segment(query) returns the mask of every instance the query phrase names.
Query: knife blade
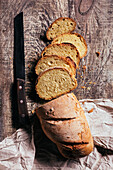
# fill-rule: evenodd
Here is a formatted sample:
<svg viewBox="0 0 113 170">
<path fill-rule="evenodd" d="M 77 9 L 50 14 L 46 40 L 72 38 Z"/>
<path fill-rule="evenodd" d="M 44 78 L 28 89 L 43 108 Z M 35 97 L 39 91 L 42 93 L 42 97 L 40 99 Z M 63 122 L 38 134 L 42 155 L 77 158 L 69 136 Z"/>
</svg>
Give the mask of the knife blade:
<svg viewBox="0 0 113 170">
<path fill-rule="evenodd" d="M 25 90 L 25 63 L 24 46 L 24 35 L 23 18 L 23 12 L 20 12 L 14 19 L 14 81 L 16 85 L 17 100 L 18 116 L 19 119 L 18 120 L 19 127 L 25 128 L 29 128 L 30 126 L 30 120 L 28 114 L 26 99 Z"/>
</svg>

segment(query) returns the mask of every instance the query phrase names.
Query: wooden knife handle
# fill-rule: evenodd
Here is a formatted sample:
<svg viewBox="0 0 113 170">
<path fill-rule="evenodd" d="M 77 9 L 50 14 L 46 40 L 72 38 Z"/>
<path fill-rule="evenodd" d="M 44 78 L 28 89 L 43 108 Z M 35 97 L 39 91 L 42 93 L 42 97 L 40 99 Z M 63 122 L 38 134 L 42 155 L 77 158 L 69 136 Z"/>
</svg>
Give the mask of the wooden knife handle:
<svg viewBox="0 0 113 170">
<path fill-rule="evenodd" d="M 25 125 L 30 123 L 29 117 L 28 114 L 27 106 L 25 94 L 25 81 L 21 79 L 17 79 L 17 101 L 18 107 L 19 121 L 20 124 L 22 125 L 26 124 Z"/>
</svg>

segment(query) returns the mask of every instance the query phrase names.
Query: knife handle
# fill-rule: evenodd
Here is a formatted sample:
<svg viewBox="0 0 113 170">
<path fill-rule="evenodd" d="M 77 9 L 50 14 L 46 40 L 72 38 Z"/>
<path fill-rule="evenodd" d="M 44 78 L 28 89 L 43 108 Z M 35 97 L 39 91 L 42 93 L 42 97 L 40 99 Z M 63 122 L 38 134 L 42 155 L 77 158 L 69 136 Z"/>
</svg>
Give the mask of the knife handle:
<svg viewBox="0 0 113 170">
<path fill-rule="evenodd" d="M 27 106 L 25 94 L 25 81 L 22 79 L 17 79 L 17 99 L 18 109 L 19 119 L 19 123 L 22 125 L 30 123 L 29 117 L 28 114 Z"/>
</svg>

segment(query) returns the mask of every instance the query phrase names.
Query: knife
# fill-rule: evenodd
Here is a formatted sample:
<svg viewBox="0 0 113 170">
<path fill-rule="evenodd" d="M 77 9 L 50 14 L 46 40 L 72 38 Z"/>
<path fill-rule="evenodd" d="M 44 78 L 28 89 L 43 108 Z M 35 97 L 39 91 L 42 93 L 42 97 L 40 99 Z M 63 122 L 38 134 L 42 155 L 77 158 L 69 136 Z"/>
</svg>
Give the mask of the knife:
<svg viewBox="0 0 113 170">
<path fill-rule="evenodd" d="M 23 12 L 20 12 L 14 19 L 14 82 L 16 85 L 17 101 L 18 117 L 18 121 L 19 127 L 27 129 L 29 129 L 31 125 L 30 124 L 30 119 L 28 113 L 26 100 L 25 91 L 25 64 L 24 47 L 24 35 L 23 18 Z"/>
</svg>

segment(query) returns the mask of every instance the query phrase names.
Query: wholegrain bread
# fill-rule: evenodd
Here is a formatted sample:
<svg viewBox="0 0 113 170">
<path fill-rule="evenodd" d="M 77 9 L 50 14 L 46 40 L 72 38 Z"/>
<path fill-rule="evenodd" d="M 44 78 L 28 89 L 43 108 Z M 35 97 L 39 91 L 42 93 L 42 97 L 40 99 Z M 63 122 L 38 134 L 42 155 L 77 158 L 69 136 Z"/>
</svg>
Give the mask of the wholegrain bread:
<svg viewBox="0 0 113 170">
<path fill-rule="evenodd" d="M 51 40 L 61 34 L 66 33 L 72 32 L 75 28 L 76 27 L 76 23 L 73 19 L 64 17 L 59 17 L 61 18 L 56 19 L 49 27 L 46 33 L 46 36 L 48 40 Z"/>
<path fill-rule="evenodd" d="M 56 55 L 60 56 L 67 57 L 69 56 L 76 64 L 77 69 L 80 61 L 80 56 L 78 51 L 75 46 L 69 43 L 66 44 L 62 43 L 63 44 L 51 44 L 44 48 L 44 49 L 41 54 L 42 58 L 43 57 L 46 55 Z"/>
<path fill-rule="evenodd" d="M 49 69 L 50 68 L 57 67 L 61 67 L 65 68 L 71 72 L 75 75 L 76 71 L 76 66 L 72 59 L 68 57 L 68 58 L 63 57 L 54 55 L 47 55 L 45 56 L 39 60 L 35 68 L 35 71 L 37 75 L 38 75 L 45 70 Z"/>
<path fill-rule="evenodd" d="M 45 104 L 44 104 L 36 109 L 36 113 L 40 121 L 43 130 L 47 137 L 54 142 L 57 146 L 60 152 L 64 157 L 73 159 L 77 157 L 80 157 L 88 155 L 93 149 L 93 141 L 90 129 L 83 110 L 79 102 L 73 93 L 69 93 L 64 95 L 63 95 Z"/>
<path fill-rule="evenodd" d="M 36 91 L 40 98 L 47 100 L 49 100 L 57 97 L 68 92 L 69 92 L 77 87 L 77 82 L 74 75 L 68 71 L 68 70 L 64 68 L 55 67 L 44 71 L 39 75 L 38 80 L 36 86 Z"/>
<path fill-rule="evenodd" d="M 80 34 L 76 33 L 67 33 L 60 35 L 57 37 L 53 39 L 52 44 L 57 44 L 66 43 L 70 43 L 74 45 L 77 49 L 80 55 L 80 58 L 84 58 L 82 57 L 86 56 L 87 52 L 87 45 L 85 40 Z"/>
</svg>

